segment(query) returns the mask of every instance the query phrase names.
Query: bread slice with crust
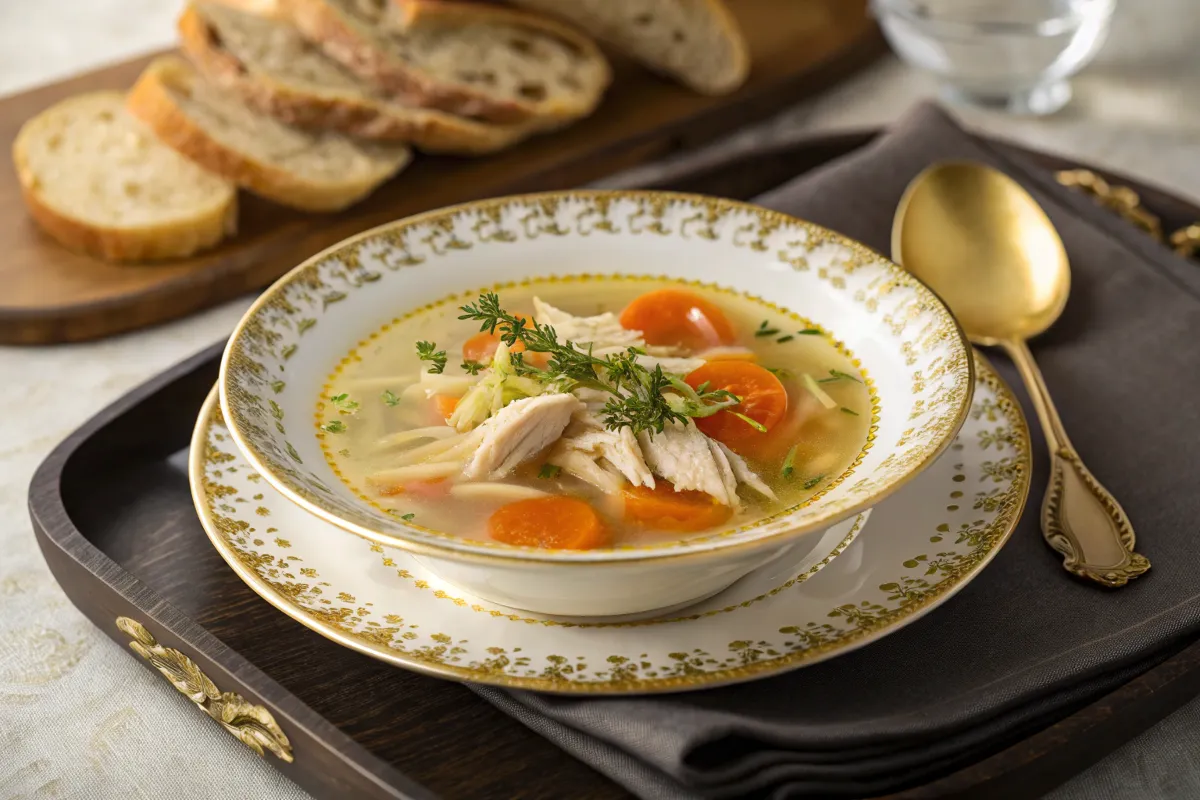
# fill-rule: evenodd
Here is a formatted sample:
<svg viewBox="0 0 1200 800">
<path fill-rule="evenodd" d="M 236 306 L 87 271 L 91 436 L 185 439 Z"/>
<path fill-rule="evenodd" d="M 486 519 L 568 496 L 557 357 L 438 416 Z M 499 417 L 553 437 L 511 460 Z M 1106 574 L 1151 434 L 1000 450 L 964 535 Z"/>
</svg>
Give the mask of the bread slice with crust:
<svg viewBox="0 0 1200 800">
<path fill-rule="evenodd" d="M 614 46 L 654 70 L 672 77 L 699 92 L 716 95 L 728 93 L 742 86 L 748 74 L 750 63 L 746 44 L 736 21 L 721 0 L 510 0 L 518 7 L 559 18 Z"/>
<path fill-rule="evenodd" d="M 386 146 L 360 142 L 336 133 L 302 131 L 255 112 L 203 80 L 183 59 L 165 56 L 149 64 L 128 96 L 127 108 L 163 142 L 200 165 L 246 189 L 281 204 L 308 211 L 336 211 L 357 202 L 405 166 L 411 158 L 411 150 L 399 145 Z"/>
<path fill-rule="evenodd" d="M 531 135 L 531 125 L 499 125 L 468 119 L 433 109 L 413 108 L 393 101 L 325 55 L 288 22 L 259 16 L 214 2 L 193 2 L 186 7 L 178 22 L 182 49 L 208 81 L 236 94 L 248 107 L 288 124 L 311 130 L 332 130 L 369 140 L 408 142 L 425 152 L 470 155 L 496 152 Z"/>
<path fill-rule="evenodd" d="M 236 230 L 237 188 L 158 142 L 152 133 L 125 111 L 125 94 L 107 91 L 74 96 L 58 103 L 24 123 L 13 144 L 13 158 L 26 205 L 37 224 L 67 248 L 112 261 L 144 261 L 186 257 L 214 245 Z"/>
<path fill-rule="evenodd" d="M 566 25 L 514 9 L 475 3 L 419 0 L 282 0 L 281 8 L 306 37 L 320 45 L 327 54 L 390 95 L 412 105 L 439 109 L 468 117 L 505 124 L 537 120 L 569 121 L 589 115 L 599 102 L 612 76 L 606 60 L 593 41 Z"/>
</svg>

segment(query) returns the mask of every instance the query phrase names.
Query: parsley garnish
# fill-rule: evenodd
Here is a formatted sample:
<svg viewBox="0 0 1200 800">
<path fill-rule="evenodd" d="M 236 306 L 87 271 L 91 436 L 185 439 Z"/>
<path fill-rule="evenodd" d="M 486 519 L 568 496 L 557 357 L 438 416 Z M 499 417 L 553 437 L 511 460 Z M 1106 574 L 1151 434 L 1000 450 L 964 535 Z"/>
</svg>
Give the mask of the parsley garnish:
<svg viewBox="0 0 1200 800">
<path fill-rule="evenodd" d="M 342 393 L 330 397 L 330 402 L 338 409 L 341 414 L 353 414 L 359 409 L 359 403 L 350 399 L 348 393 Z"/>
<path fill-rule="evenodd" d="M 394 407 L 400 404 L 401 400 L 399 397 L 390 390 L 386 390 L 382 393 L 381 397 L 384 403 L 390 407 Z"/>
<path fill-rule="evenodd" d="M 796 332 L 797 335 L 821 335 L 821 330 L 814 328 L 809 328 L 797 331 Z"/>
<path fill-rule="evenodd" d="M 337 419 L 326 422 L 320 426 L 321 430 L 333 434 L 339 434 L 346 431 L 346 424 Z"/>
<path fill-rule="evenodd" d="M 560 474 L 561 468 L 556 465 L 550 464 L 543 464 L 538 473 L 537 477 L 541 479 L 554 479 Z"/>
<path fill-rule="evenodd" d="M 406 522 L 411 521 L 415 518 L 415 513 L 409 513 L 404 514 L 399 517 Z"/>
<path fill-rule="evenodd" d="M 447 355 L 445 350 L 435 351 L 436 346 L 433 342 L 419 341 L 416 344 L 417 353 L 420 360 L 432 362 L 428 372 L 438 374 L 443 372 L 447 362 Z"/>
<path fill-rule="evenodd" d="M 477 361 L 469 360 L 464 360 L 460 366 L 470 375 L 477 375 L 486 365 Z"/>
<path fill-rule="evenodd" d="M 803 484 L 803 487 L 806 491 L 812 489 L 825 479 L 826 475 L 822 474 L 809 479 Z"/>
<path fill-rule="evenodd" d="M 785 368 L 763 367 L 781 380 L 791 379 L 795 377 L 795 373 Z"/>
<path fill-rule="evenodd" d="M 651 370 L 636 361 L 642 351 L 634 347 L 600 358 L 593 355 L 590 348 L 578 348 L 570 341 L 560 342 L 553 327 L 532 320 L 528 328 L 526 319 L 504 311 L 495 292 L 484 292 L 475 304 L 463 305 L 459 319 L 479 322 L 481 331 L 499 334 L 501 340 L 510 347 L 520 341 L 526 352 L 546 352 L 550 357 L 544 371 L 525 364 L 521 353 L 510 353 L 511 364 L 517 374 L 556 384 L 563 391 L 582 386 L 596 389 L 612 395 L 601 412 L 606 428 L 613 430 L 628 426 L 635 433 L 645 431 L 662 432 L 667 424 L 708 416 L 738 404 L 741 399 L 727 390 L 699 391 L 688 385 L 680 376 L 664 372 L 658 364 Z"/>
<path fill-rule="evenodd" d="M 777 338 L 777 343 L 785 343 L 793 340 L 795 336 L 791 335 L 787 335 Z"/>
</svg>

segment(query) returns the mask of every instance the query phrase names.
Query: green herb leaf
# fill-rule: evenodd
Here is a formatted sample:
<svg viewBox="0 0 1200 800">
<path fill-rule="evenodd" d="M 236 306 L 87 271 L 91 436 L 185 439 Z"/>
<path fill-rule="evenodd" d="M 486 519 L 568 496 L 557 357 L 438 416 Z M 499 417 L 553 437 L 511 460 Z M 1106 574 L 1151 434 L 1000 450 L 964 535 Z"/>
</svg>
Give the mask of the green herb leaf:
<svg viewBox="0 0 1200 800">
<path fill-rule="evenodd" d="M 477 361 L 471 360 L 464 360 L 460 366 L 470 375 L 478 375 L 480 371 L 484 369 L 486 365 Z"/>
<path fill-rule="evenodd" d="M 761 328 L 756 330 L 754 335 L 757 337 L 762 337 L 773 336 L 780 333 L 779 329 L 775 328 Z"/>
<path fill-rule="evenodd" d="M 402 514 L 399 518 L 405 521 L 412 521 L 415 517 L 415 513 L 411 513 Z"/>
<path fill-rule="evenodd" d="M 445 350 L 437 351 L 435 343 L 424 341 L 420 341 L 416 343 L 416 348 L 418 356 L 422 361 L 430 362 L 429 372 L 439 374 L 443 372 L 447 362 L 447 355 Z"/>
<path fill-rule="evenodd" d="M 826 476 L 822 474 L 809 479 L 802 485 L 805 490 L 811 490 L 824 480 Z"/>
<path fill-rule="evenodd" d="M 346 424 L 339 420 L 332 420 L 325 423 L 320 426 L 321 430 L 331 434 L 337 434 L 344 433 L 347 429 Z"/>
<path fill-rule="evenodd" d="M 394 407 L 400 404 L 401 398 L 390 390 L 386 390 L 382 393 L 381 397 L 384 403 L 390 407 Z"/>
<path fill-rule="evenodd" d="M 358 402 L 351 400 L 347 393 L 343 393 L 329 397 L 330 403 L 339 410 L 339 413 L 348 415 L 356 413 L 360 405 Z"/>
<path fill-rule="evenodd" d="M 783 477 L 790 478 L 794 471 L 794 465 L 799 444 L 792 446 L 786 454 L 781 470 Z"/>
<path fill-rule="evenodd" d="M 843 379 L 847 379 L 861 384 L 863 382 L 857 377 L 834 369 L 830 369 L 829 372 L 832 380 Z"/>
<path fill-rule="evenodd" d="M 860 416 L 859 413 L 847 407 L 840 407 L 841 412 L 849 415 L 856 416 Z"/>
<path fill-rule="evenodd" d="M 768 429 L 764 425 L 748 416 L 735 411 L 730 411 L 731 414 L 740 419 L 761 433 L 767 433 Z"/>
<path fill-rule="evenodd" d="M 787 335 L 777 338 L 777 343 L 785 343 L 791 341 L 795 338 L 793 335 Z"/>
<path fill-rule="evenodd" d="M 538 473 L 538 478 L 543 479 L 554 479 L 560 474 L 561 468 L 556 465 L 548 464 L 543 464 Z"/>
<path fill-rule="evenodd" d="M 821 335 L 822 331 L 818 329 L 814 328 L 808 328 L 802 330 L 796 331 L 796 335 Z"/>
<path fill-rule="evenodd" d="M 338 454 L 344 457 L 350 457 L 351 454 L 348 448 L 343 448 L 338 451 Z"/>
<path fill-rule="evenodd" d="M 781 380 L 790 379 L 795 377 L 795 373 L 785 368 L 763 367 Z"/>
</svg>

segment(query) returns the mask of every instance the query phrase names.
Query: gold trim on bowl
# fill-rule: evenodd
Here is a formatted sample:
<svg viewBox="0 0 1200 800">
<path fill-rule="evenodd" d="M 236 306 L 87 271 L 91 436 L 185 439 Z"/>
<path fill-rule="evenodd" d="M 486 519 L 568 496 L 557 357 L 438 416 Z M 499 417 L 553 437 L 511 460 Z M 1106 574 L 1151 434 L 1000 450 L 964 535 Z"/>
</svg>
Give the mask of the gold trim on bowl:
<svg viewBox="0 0 1200 800">
<path fill-rule="evenodd" d="M 963 331 L 941 300 L 915 277 L 865 245 L 817 225 L 747 203 L 684 193 L 591 190 L 543 193 L 472 202 L 420 214 L 360 233 L 311 257 L 278 280 L 256 300 L 235 329 L 222 359 L 218 384 L 231 435 L 252 466 L 292 502 L 328 522 L 371 541 L 417 553 L 485 563 L 501 561 L 548 562 L 568 566 L 636 563 L 643 561 L 710 557 L 751 548 L 829 527 L 867 509 L 901 488 L 944 452 L 967 418 L 975 383 L 975 366 Z M 923 449 L 906 454 L 910 462 L 889 482 L 829 504 L 827 511 L 804 523 L 744 541 L 680 542 L 673 547 L 616 549 L 607 551 L 549 551 L 447 537 L 444 541 L 430 537 L 427 530 L 398 521 L 394 524 L 419 538 L 384 532 L 342 517 L 308 489 L 284 474 L 290 467 L 275 468 L 251 435 L 256 425 L 242 415 L 244 405 L 263 400 L 231 386 L 230 374 L 235 370 L 256 374 L 265 368 L 251 356 L 274 348 L 279 334 L 266 331 L 269 314 L 292 314 L 294 309 L 284 292 L 297 285 L 320 299 L 323 308 L 346 299 L 346 291 L 328 291 L 318 272 L 324 265 L 336 263 L 348 287 L 369 285 L 382 278 L 378 272 L 363 272 L 360 250 L 373 241 L 398 248 L 391 270 L 423 263 L 427 257 L 412 253 L 406 234 L 421 225 L 432 231 L 420 240 L 434 256 L 475 246 L 454 233 L 454 220 L 466 214 L 477 220 L 472 228 L 480 243 L 512 240 L 536 228 L 538 234 L 566 235 L 555 220 L 538 222 L 539 215 L 552 215 L 566 201 L 580 201 L 590 206 L 576 218 L 580 226 L 589 214 L 588 232 L 612 229 L 607 214 L 613 202 L 629 200 L 642 204 L 627 222 L 631 231 L 637 218 L 640 232 L 667 235 L 660 221 L 670 204 L 684 203 L 698 210 L 679 227 L 694 223 L 691 235 L 714 239 L 713 224 L 728 214 L 743 214 L 757 220 L 736 229 L 735 245 L 769 252 L 766 238 L 778 229 L 803 229 L 808 252 L 828 243 L 843 247 L 858 258 L 880 263 L 888 278 L 877 290 L 884 296 L 898 287 L 909 287 L 937 320 L 936 340 L 954 339 L 948 362 L 940 365 L 941 374 L 957 376 L 939 403 L 954 403 L 953 414 L 932 419 L 931 440 Z M 513 207 L 527 212 L 515 232 L 501 229 L 501 210 Z M 775 257 L 795 270 L 809 270 L 803 257 L 780 250 Z M 798 510 L 796 506 L 753 524 L 747 530 L 774 523 Z M 312 317 L 287 323 L 301 334 L 317 323 Z M 844 278 L 817 270 L 831 285 L 845 288 Z M 271 401 L 274 425 L 283 431 L 282 411 Z M 907 322 L 884 319 L 898 334 Z M 295 351 L 295 343 L 282 348 L 285 362 Z M 870 308 L 875 298 L 854 298 Z M 913 380 L 922 387 L 925 379 L 917 372 Z M 289 443 L 291 459 L 300 463 Z M 846 273 L 860 265 L 845 264 Z"/>
</svg>

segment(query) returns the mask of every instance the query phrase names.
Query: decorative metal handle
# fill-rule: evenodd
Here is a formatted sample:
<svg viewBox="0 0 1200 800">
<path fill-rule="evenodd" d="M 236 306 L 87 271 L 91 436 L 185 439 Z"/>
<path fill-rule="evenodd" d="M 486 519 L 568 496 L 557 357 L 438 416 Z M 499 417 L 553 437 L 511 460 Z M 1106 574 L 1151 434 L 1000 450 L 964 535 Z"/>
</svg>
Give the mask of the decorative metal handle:
<svg viewBox="0 0 1200 800">
<path fill-rule="evenodd" d="M 220 691 L 194 661 L 179 651 L 159 644 L 151 633 L 141 623 L 123 616 L 116 619 L 117 628 L 131 637 L 130 647 L 155 667 L 179 691 L 195 703 L 200 710 L 219 723 L 229 732 L 261 756 L 268 750 L 285 762 L 293 763 L 293 754 L 289 740 L 266 708 L 248 702 L 236 693 Z"/>
<path fill-rule="evenodd" d="M 1032 399 L 1048 443 L 1051 459 L 1051 477 L 1042 509 L 1042 530 L 1047 543 L 1064 557 L 1064 568 L 1073 574 L 1112 588 L 1120 587 L 1147 571 L 1151 565 L 1147 559 L 1134 551 L 1135 534 L 1129 519 L 1120 505 L 1083 464 L 1070 442 L 1041 374 L 1026 344 L 1022 341 L 1004 342 L 1004 347 L 1018 368 Z"/>
</svg>

